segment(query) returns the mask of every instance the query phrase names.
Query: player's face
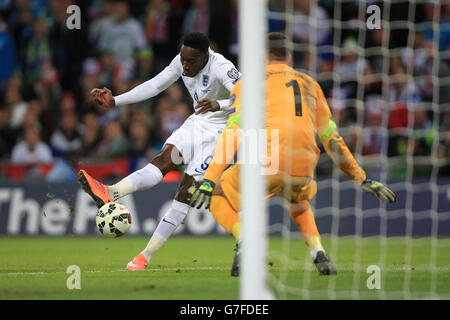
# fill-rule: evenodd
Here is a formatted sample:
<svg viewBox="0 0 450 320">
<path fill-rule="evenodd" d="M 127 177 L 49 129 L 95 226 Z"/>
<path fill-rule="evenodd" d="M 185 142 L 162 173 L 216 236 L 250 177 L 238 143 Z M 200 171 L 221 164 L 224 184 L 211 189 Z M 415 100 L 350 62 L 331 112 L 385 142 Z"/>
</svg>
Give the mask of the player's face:
<svg viewBox="0 0 450 320">
<path fill-rule="evenodd" d="M 188 77 L 194 77 L 206 64 L 208 60 L 209 55 L 208 53 L 204 53 L 197 49 L 186 46 L 183 46 L 180 54 L 181 58 L 181 62 L 183 69 L 184 74 Z"/>
</svg>

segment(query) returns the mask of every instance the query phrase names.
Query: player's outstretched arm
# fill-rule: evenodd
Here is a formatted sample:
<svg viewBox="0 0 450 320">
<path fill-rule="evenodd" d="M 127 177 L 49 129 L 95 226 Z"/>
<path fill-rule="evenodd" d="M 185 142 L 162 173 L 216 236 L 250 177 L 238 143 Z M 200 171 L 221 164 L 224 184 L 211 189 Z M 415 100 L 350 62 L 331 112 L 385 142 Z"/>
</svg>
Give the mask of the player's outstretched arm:
<svg viewBox="0 0 450 320">
<path fill-rule="evenodd" d="M 397 197 L 395 193 L 387 187 L 381 183 L 377 181 L 369 179 L 366 179 L 361 185 L 362 190 L 366 191 L 367 192 L 376 196 L 379 201 L 391 203 L 395 202 Z"/>
</svg>

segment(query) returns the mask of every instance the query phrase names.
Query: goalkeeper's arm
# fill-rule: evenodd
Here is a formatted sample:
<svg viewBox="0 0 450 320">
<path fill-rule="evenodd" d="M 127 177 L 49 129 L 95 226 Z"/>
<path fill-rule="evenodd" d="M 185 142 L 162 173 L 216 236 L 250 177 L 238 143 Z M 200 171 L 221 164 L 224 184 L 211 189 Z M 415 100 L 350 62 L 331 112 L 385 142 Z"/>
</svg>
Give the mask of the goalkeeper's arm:
<svg viewBox="0 0 450 320">
<path fill-rule="evenodd" d="M 379 201 L 386 201 L 390 203 L 394 202 L 396 199 L 395 193 L 381 183 L 370 179 L 367 179 L 364 170 L 359 166 L 342 138 L 339 134 L 333 121 L 330 121 L 330 129 L 320 137 L 326 151 L 340 169 L 353 181 L 365 191 L 370 193 L 376 196 Z"/>
<path fill-rule="evenodd" d="M 316 87 L 317 101 L 316 117 L 317 125 L 317 131 L 321 141 L 326 151 L 338 167 L 353 181 L 365 191 L 374 195 L 381 201 L 386 201 L 390 203 L 394 202 L 397 199 L 395 193 L 381 183 L 367 178 L 365 172 L 358 164 L 339 133 L 335 123 L 331 119 L 331 113 L 320 86 L 317 83 Z"/>
</svg>

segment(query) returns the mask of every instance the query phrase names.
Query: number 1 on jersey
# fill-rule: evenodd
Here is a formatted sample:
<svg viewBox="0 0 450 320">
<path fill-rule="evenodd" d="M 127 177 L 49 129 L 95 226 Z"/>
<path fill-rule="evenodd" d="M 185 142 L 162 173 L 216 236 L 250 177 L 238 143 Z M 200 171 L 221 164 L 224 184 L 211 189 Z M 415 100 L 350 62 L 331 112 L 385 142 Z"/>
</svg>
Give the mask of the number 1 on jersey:
<svg viewBox="0 0 450 320">
<path fill-rule="evenodd" d="M 293 88 L 295 100 L 295 115 L 298 116 L 302 116 L 302 105 L 300 88 L 298 83 L 296 80 L 292 80 L 284 84 L 288 87 L 292 86 Z"/>
</svg>

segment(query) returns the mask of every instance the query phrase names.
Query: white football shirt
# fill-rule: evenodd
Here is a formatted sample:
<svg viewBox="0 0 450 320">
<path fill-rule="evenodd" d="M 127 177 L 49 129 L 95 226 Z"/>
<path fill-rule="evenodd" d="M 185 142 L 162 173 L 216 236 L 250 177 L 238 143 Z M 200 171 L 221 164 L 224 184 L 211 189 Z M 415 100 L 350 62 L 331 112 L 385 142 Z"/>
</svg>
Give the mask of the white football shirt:
<svg viewBox="0 0 450 320">
<path fill-rule="evenodd" d="M 220 111 L 214 112 L 209 112 L 193 116 L 196 120 L 205 121 L 211 123 L 222 124 L 227 122 L 229 110 L 229 95 L 235 83 L 241 76 L 241 75 L 232 63 L 220 54 L 209 49 L 209 58 L 207 63 L 203 69 L 194 77 L 188 77 L 183 75 L 183 70 L 179 53 L 167 67 L 156 76 L 131 90 L 114 98 L 117 106 L 136 103 L 150 98 L 158 94 L 166 89 L 181 77 L 194 102 L 193 108 L 197 105 L 197 100 L 205 98 L 218 101 L 221 107 Z"/>
</svg>

